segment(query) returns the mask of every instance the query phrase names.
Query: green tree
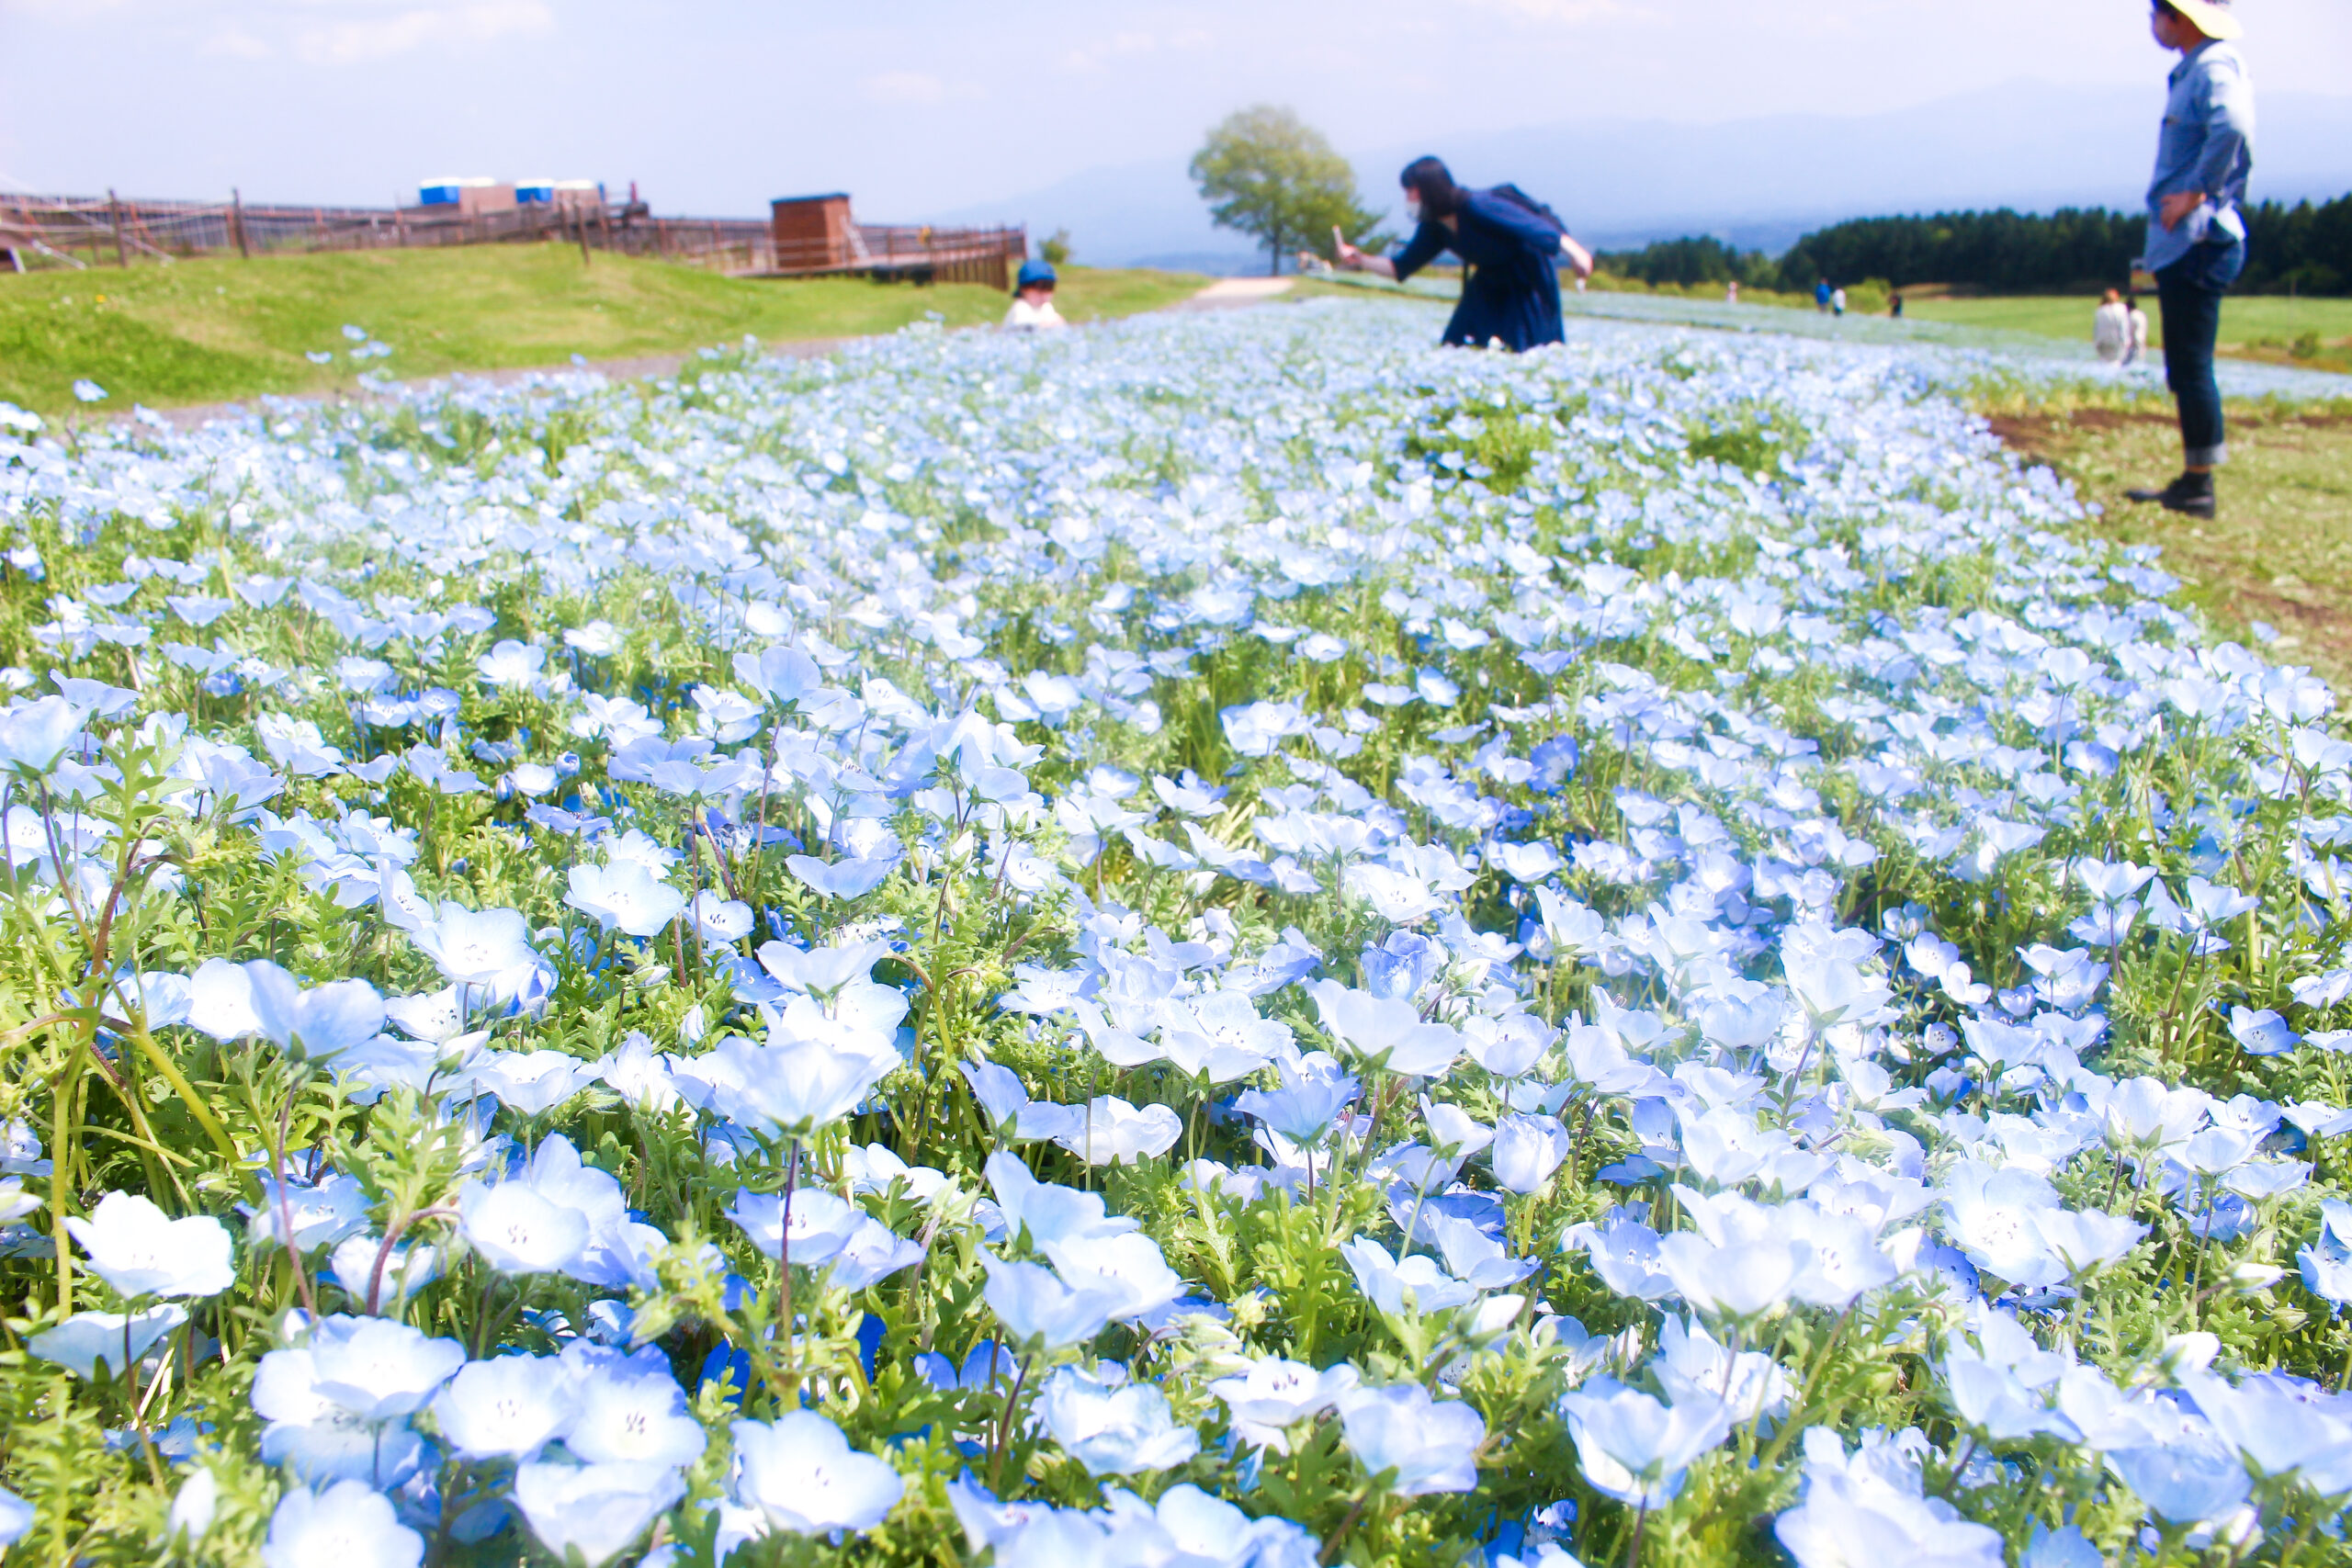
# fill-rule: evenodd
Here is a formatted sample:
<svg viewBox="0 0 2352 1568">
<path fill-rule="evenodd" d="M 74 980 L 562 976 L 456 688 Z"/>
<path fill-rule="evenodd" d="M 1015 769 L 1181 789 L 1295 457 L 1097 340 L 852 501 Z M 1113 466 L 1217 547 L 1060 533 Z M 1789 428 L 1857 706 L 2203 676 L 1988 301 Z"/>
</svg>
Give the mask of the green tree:
<svg viewBox="0 0 2352 1568">
<path fill-rule="evenodd" d="M 1068 264 L 1072 253 L 1072 244 L 1067 228 L 1061 228 L 1039 243 L 1039 255 L 1047 265 L 1058 268 Z"/>
<path fill-rule="evenodd" d="M 1322 134 L 1306 124 L 1288 107 L 1260 106 L 1234 112 L 1210 130 L 1205 143 L 1190 163 L 1190 171 L 1217 225 L 1256 236 L 1270 251 L 1270 274 L 1279 273 L 1284 252 L 1305 245 L 1326 251 L 1332 228 L 1367 238 L 1355 242 L 1370 252 L 1381 249 L 1386 238 L 1369 232 L 1381 216 L 1359 204 L 1352 168 Z"/>
</svg>

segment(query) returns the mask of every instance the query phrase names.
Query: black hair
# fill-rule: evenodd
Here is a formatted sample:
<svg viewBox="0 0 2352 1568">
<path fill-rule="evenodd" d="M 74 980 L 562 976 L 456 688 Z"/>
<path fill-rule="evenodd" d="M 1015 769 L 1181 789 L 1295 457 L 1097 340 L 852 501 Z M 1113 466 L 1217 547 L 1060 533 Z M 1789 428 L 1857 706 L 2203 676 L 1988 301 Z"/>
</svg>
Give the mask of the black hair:
<svg viewBox="0 0 2352 1568">
<path fill-rule="evenodd" d="M 1452 214 L 1459 204 L 1459 190 L 1446 164 L 1434 155 L 1423 155 L 1407 165 L 1400 175 L 1400 186 L 1419 195 L 1423 213 L 1430 218 L 1443 218 Z"/>
</svg>

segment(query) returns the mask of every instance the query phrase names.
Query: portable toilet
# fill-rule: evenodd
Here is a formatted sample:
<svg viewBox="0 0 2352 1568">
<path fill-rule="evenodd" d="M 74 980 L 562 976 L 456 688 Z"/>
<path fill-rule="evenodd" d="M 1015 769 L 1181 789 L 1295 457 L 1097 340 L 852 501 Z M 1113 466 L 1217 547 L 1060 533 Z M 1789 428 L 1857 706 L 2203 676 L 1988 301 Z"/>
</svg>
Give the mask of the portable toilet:
<svg viewBox="0 0 2352 1568">
<path fill-rule="evenodd" d="M 420 182 L 420 206 L 464 215 L 511 209 L 517 204 L 515 186 L 487 176 L 447 176 Z"/>
</svg>

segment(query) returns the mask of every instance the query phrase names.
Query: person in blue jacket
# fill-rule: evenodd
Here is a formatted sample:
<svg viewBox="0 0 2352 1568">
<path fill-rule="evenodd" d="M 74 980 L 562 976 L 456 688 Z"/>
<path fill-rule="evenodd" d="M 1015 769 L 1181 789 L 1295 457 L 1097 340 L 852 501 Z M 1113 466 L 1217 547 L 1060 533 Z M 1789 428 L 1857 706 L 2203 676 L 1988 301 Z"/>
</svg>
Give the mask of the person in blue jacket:
<svg viewBox="0 0 2352 1568">
<path fill-rule="evenodd" d="M 1408 216 L 1417 226 L 1404 251 L 1393 257 L 1368 255 L 1334 231 L 1337 265 L 1403 281 L 1449 249 L 1466 265 L 1462 295 L 1442 341 L 1448 345 L 1483 346 L 1497 342 L 1516 352 L 1564 339 L 1556 264 L 1565 257 L 1581 276 L 1591 274 L 1594 259 L 1551 210 L 1508 185 L 1479 191 L 1456 185 L 1445 164 L 1436 157 L 1423 157 L 1408 165 L 1401 175 Z"/>
</svg>

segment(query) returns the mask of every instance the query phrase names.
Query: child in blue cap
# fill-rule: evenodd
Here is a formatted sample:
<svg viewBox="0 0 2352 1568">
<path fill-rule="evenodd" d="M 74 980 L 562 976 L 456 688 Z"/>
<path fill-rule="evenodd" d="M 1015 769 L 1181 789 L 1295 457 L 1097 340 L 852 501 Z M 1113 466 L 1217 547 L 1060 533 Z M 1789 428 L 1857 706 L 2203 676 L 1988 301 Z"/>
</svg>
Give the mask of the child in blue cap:
<svg viewBox="0 0 2352 1568">
<path fill-rule="evenodd" d="M 1033 331 L 1059 329 L 1067 325 L 1052 301 L 1057 276 L 1051 265 L 1042 260 L 1027 260 L 1021 265 L 1016 281 L 1015 296 L 1002 324 L 1006 331 Z"/>
</svg>

